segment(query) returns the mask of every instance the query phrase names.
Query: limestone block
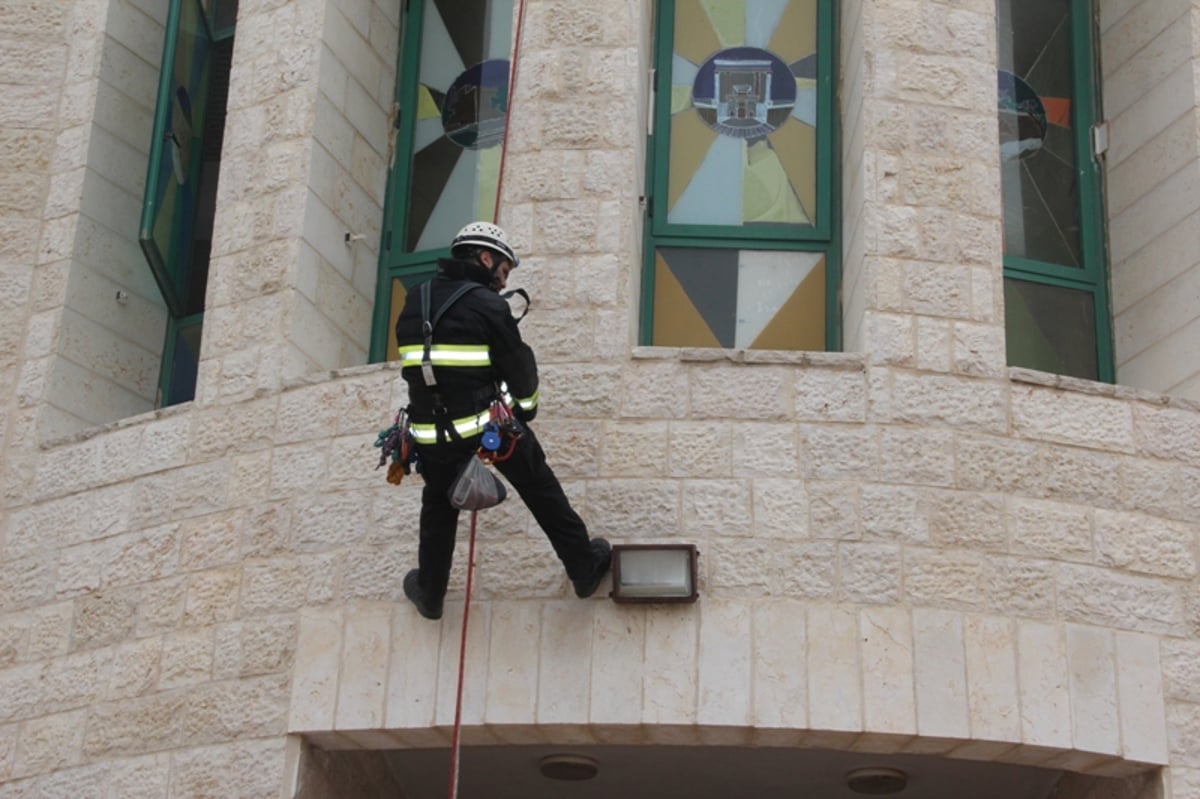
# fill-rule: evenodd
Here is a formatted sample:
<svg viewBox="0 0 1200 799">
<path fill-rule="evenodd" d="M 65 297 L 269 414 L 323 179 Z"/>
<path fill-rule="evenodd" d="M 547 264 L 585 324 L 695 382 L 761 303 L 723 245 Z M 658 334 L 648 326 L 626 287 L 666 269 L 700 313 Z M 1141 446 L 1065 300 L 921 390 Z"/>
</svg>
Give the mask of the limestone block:
<svg viewBox="0 0 1200 799">
<path fill-rule="evenodd" d="M 1196 753 L 1200 743 L 1200 707 L 1195 705 L 1173 704 L 1167 710 L 1168 739 L 1170 747 L 1170 759 L 1187 766 L 1196 766 L 1198 761 Z"/>
<path fill-rule="evenodd" d="M 1139 450 L 1155 457 L 1181 461 L 1194 466 L 1200 464 L 1200 455 L 1193 451 L 1187 442 L 1194 442 L 1200 434 L 1200 413 L 1188 410 L 1169 408 L 1158 408 L 1147 405 L 1135 405 L 1134 422 Z"/>
<path fill-rule="evenodd" d="M 184 692 L 169 692 L 112 702 L 93 704 L 88 709 L 86 725 L 87 733 L 83 742 L 83 754 L 90 759 L 116 755 L 134 755 L 163 750 L 182 744 L 187 701 Z"/>
<path fill-rule="evenodd" d="M 41 712 L 39 705 L 42 697 L 43 689 L 41 681 L 44 670 L 43 664 L 27 664 L 0 671 L 0 721 L 9 721 L 30 718 Z"/>
<path fill-rule="evenodd" d="M 539 602 L 494 602 L 491 616 L 492 632 L 487 662 L 487 695 L 483 718 L 487 724 L 529 724 L 536 718 L 539 686 L 544 681 L 539 668 L 539 637 L 542 613 Z M 547 678 L 553 680 L 565 675 L 555 674 Z M 580 715 L 575 720 L 581 720 L 587 716 Z"/>
<path fill-rule="evenodd" d="M 806 538 L 809 534 L 809 509 L 808 494 L 803 482 L 796 480 L 757 478 L 751 483 L 753 523 L 753 534 L 755 538 L 778 538 L 789 539 Z"/>
<path fill-rule="evenodd" d="M 188 590 L 187 581 L 180 576 L 143 584 L 140 588 L 140 603 L 137 610 L 135 634 L 139 636 L 151 635 L 175 629 L 184 623 Z"/>
<path fill-rule="evenodd" d="M 14 559 L 51 549 L 61 548 L 125 532 L 129 525 L 133 490 L 131 485 L 125 484 L 85 492 L 41 503 L 29 509 L 15 513 L 10 523 L 5 546 L 6 559 Z"/>
<path fill-rule="evenodd" d="M 883 479 L 893 483 L 907 483 L 950 487 L 954 481 L 954 438 L 952 433 L 945 431 L 888 426 L 881 429 L 880 438 L 880 472 Z"/>
<path fill-rule="evenodd" d="M 861 641 L 864 729 L 876 733 L 912 734 L 917 729 L 914 693 L 914 661 L 912 621 L 907 610 L 900 608 L 865 608 L 860 611 L 859 626 Z"/>
<path fill-rule="evenodd" d="M 90 543 L 62 550 L 57 567 L 57 579 L 54 584 L 55 595 L 60 598 L 76 596 L 100 588 L 102 578 L 103 554 L 107 543 Z"/>
<path fill-rule="evenodd" d="M 105 541 L 105 551 L 99 558 L 103 574 L 103 581 L 106 586 L 118 586 L 170 577 L 175 573 L 180 557 L 180 525 L 170 524 L 161 527 L 153 528 L 137 533 L 128 533 Z"/>
<path fill-rule="evenodd" d="M 977 740 L 1004 741 L 1019 741 L 1021 736 L 1016 649 L 1016 636 L 1013 623 L 1007 618 L 971 615 L 964 618 L 963 629 L 968 706 L 971 737 Z"/>
<path fill-rule="evenodd" d="M 870 479 L 879 467 L 879 429 L 872 426 L 829 425 L 825 426 L 803 425 L 800 429 L 805 456 L 802 468 L 805 476 L 821 479 Z"/>
<path fill-rule="evenodd" d="M 1153 575 L 1190 579 L 1196 576 L 1197 534 L 1194 527 L 1166 521 L 1142 514 L 1117 513 L 1100 510 L 1096 512 L 1096 539 L 1099 562 L 1105 565 Z"/>
<path fill-rule="evenodd" d="M 795 417 L 800 421 L 861 422 L 866 420 L 866 404 L 867 390 L 865 376 L 861 370 L 842 370 L 804 369 L 797 372 L 795 379 L 796 402 Z"/>
<path fill-rule="evenodd" d="M 396 602 L 402 599 L 402 581 L 409 568 L 416 564 L 416 557 L 410 552 L 397 551 L 394 547 L 372 548 L 357 548 L 347 553 L 341 561 L 340 595 L 344 599 L 360 598 Z"/>
<path fill-rule="evenodd" d="M 239 583 L 250 578 L 244 576 L 241 568 L 236 566 L 225 569 L 204 571 L 191 575 L 187 581 L 183 612 L 183 621 L 189 626 L 210 624 L 232 620 L 237 614 L 239 595 Z"/>
<path fill-rule="evenodd" d="M 1026 616 L 1037 618 L 1048 618 L 1054 614 L 1056 576 L 1053 562 L 1037 559 L 1016 557 L 995 556 L 985 559 L 982 578 L 986 610 L 1007 615 Z"/>
<path fill-rule="evenodd" d="M 85 711 L 81 710 L 29 720 L 23 724 L 11 775 L 18 778 L 69 768 L 82 763 L 82 752 Z"/>
<path fill-rule="evenodd" d="M 644 609 L 636 606 L 621 607 L 613 603 L 589 603 L 595 606 L 594 611 L 591 650 L 592 660 L 589 705 L 589 721 L 593 724 L 637 724 L 649 717 L 648 708 L 643 706 L 643 684 L 629 675 L 629 663 L 637 663 L 641 660 L 636 653 L 644 653 L 647 640 L 648 614 Z M 648 670 L 643 670 L 644 680 L 650 677 Z"/>
<path fill-rule="evenodd" d="M 906 486 L 897 486 L 886 484 L 864 484 L 861 493 L 861 519 L 864 539 L 890 542 L 927 543 L 929 539 L 928 521 L 922 505 L 923 497 L 922 491 Z"/>
<path fill-rule="evenodd" d="M 1163 639 L 1161 643 L 1162 668 L 1165 682 L 1164 689 L 1166 698 L 1200 704 L 1200 642 L 1183 640 Z"/>
<path fill-rule="evenodd" d="M 798 475 L 799 452 L 795 434 L 795 426 L 790 424 L 732 424 L 733 472 L 734 476 L 784 478 Z"/>
<path fill-rule="evenodd" d="M 751 485 L 749 480 L 687 480 L 682 483 L 683 528 L 689 536 L 747 536 L 753 531 L 753 517 L 751 507 Z"/>
<path fill-rule="evenodd" d="M 775 581 L 779 563 L 772 543 L 745 539 L 722 540 L 718 538 L 705 545 L 701 562 L 700 588 L 702 593 L 709 588 L 726 592 L 757 595 L 767 592 Z"/>
<path fill-rule="evenodd" d="M 323 440 L 300 444 L 278 447 L 273 451 L 270 494 L 272 499 L 278 499 L 302 493 L 327 481 L 329 466 L 329 449 L 328 442 Z"/>
<path fill-rule="evenodd" d="M 164 518 L 180 519 L 217 512 L 224 508 L 228 489 L 229 465 L 227 461 L 214 461 L 142 478 L 135 483 L 135 494 L 133 504 L 133 519 L 154 524 Z"/>
<path fill-rule="evenodd" d="M 750 420 L 791 419 L 795 406 L 794 389 L 790 371 L 780 367 L 757 365 L 751 368 L 743 365 L 714 365 L 692 372 L 689 396 L 692 412 L 697 418 Z"/>
<path fill-rule="evenodd" d="M 1125 509 L 1175 518 L 1180 518 L 1184 513 L 1186 491 L 1183 487 L 1183 469 L 1176 463 L 1150 459 L 1125 458 L 1121 462 L 1120 467 L 1122 484 L 1124 488 Z"/>
<path fill-rule="evenodd" d="M 338 687 L 339 664 L 342 645 L 344 616 L 340 610 L 306 610 L 300 614 L 295 662 L 293 668 L 291 698 L 288 704 L 287 728 L 289 732 L 333 729 Z"/>
<path fill-rule="evenodd" d="M 810 501 L 810 519 L 809 523 L 810 535 L 817 539 L 848 540 L 858 540 L 862 538 L 860 511 L 860 489 L 855 482 L 808 482 Z"/>
<path fill-rule="evenodd" d="M 753 714 L 752 682 L 755 654 L 751 647 L 752 633 L 752 612 L 740 600 L 728 603 L 710 601 L 700 606 L 696 606 L 691 610 L 699 609 L 698 680 L 696 700 L 698 706 L 697 721 L 701 724 L 743 726 L 750 724 Z"/>
<path fill-rule="evenodd" d="M 893 604 L 900 600 L 901 589 L 901 549 L 897 546 L 878 544 L 858 544 L 842 542 L 839 546 L 840 595 L 844 600 L 872 604 Z"/>
<path fill-rule="evenodd" d="M 663 464 L 668 462 L 668 452 L 669 428 L 665 422 L 625 422 L 605 422 L 600 449 L 599 471 L 604 474 L 626 477 L 657 477 L 661 475 Z M 708 459 L 692 458 L 692 462 L 707 461 Z M 710 425 L 708 431 L 716 433 Z M 711 434 L 706 441 L 717 436 Z"/>
<path fill-rule="evenodd" d="M 238 797 L 261 799 L 279 796 L 280 776 L 284 770 L 284 752 L 285 740 L 283 736 L 273 736 L 265 740 L 252 740 L 219 745 L 190 747 L 172 754 L 171 771 L 171 795 Z M 214 763 L 223 764 L 220 769 L 213 768 Z"/>
<path fill-rule="evenodd" d="M 1071 710 L 1074 746 L 1078 750 L 1111 754 L 1120 754 L 1120 726 L 1118 716 L 1115 647 L 1110 631 L 1076 625 L 1066 625 L 1066 648 L 1069 670 L 1070 706 Z"/>
<path fill-rule="evenodd" d="M 716 478 L 732 476 L 733 442 L 733 430 L 731 425 L 688 421 L 676 421 L 669 424 L 668 455 L 668 474 L 672 477 L 707 477 Z"/>
<path fill-rule="evenodd" d="M 607 480 L 593 482 L 588 485 L 585 517 L 589 520 L 591 534 L 625 539 L 675 535 L 681 528 L 680 487 L 678 481 L 656 480 Z"/>
<path fill-rule="evenodd" d="M 449 634 L 443 634 L 440 642 L 434 725 L 450 727 L 455 721 L 458 693 L 459 662 L 462 658 L 466 668 L 461 699 L 461 718 L 464 725 L 482 725 L 487 695 L 486 672 L 491 634 L 491 608 L 489 604 L 471 603 L 464 660 L 461 632 L 463 627 L 464 605 L 456 602 L 446 604 L 442 625 Z M 473 679 L 474 674 L 481 678 Z"/>
<path fill-rule="evenodd" d="M 383 726 L 390 645 L 391 619 L 390 607 L 382 606 L 369 606 L 349 609 L 345 612 L 341 664 L 338 673 L 337 701 L 334 728 L 352 730 L 377 728 Z"/>
<path fill-rule="evenodd" d="M 928 517 L 929 539 L 934 545 L 954 548 L 961 547 L 982 550 L 999 550 L 1005 547 L 1007 536 L 1004 523 L 1004 498 L 1000 495 L 976 492 L 956 491 L 938 491 L 922 493 L 922 507 Z"/>
<path fill-rule="evenodd" d="M 808 727 L 813 730 L 857 732 L 863 730 L 863 691 L 860 681 L 862 665 L 858 646 L 859 632 L 859 616 L 851 609 L 837 605 L 815 604 L 808 607 L 806 621 L 808 647 L 806 667 L 809 704 Z"/>
<path fill-rule="evenodd" d="M 787 597 L 832 600 L 836 597 L 836 546 L 830 542 L 776 546 L 774 550 L 776 555 L 771 564 L 771 578 L 772 592 Z"/>
<path fill-rule="evenodd" d="M 1165 725 L 1164 694 L 1162 679 L 1163 670 L 1160 658 L 1159 641 L 1152 636 L 1129 633 L 1115 633 L 1116 674 L 1122 753 L 1124 757 L 1131 760 L 1154 763 L 1165 763 L 1168 759 L 1168 733 Z"/>
<path fill-rule="evenodd" d="M 1017 669 L 1020 692 L 1021 726 L 1021 740 L 1026 744 L 1063 748 L 1071 747 L 1071 714 L 1069 684 L 1069 669 L 1063 631 L 1056 625 L 1022 621 L 1017 623 Z"/>
<path fill-rule="evenodd" d="M 82 597 L 77 601 L 75 622 L 72 637 L 75 649 L 93 648 L 118 642 L 131 634 L 137 621 L 137 613 L 141 599 L 140 588 L 118 588 L 93 592 Z"/>
<path fill-rule="evenodd" d="M 118 760 L 110 766 L 110 790 L 113 796 L 119 796 L 128 799 L 156 799 L 169 793 L 169 776 L 170 757 L 164 754 Z"/>
<path fill-rule="evenodd" d="M 682 418 L 689 412 L 688 389 L 688 372 L 681 363 L 673 362 L 636 362 L 621 371 L 619 406 L 621 417 L 640 417 L 650 419 L 663 419 Z"/>
<path fill-rule="evenodd" d="M 579 418 L 607 417 L 615 415 L 618 399 L 617 389 L 621 380 L 620 370 L 615 367 L 579 366 L 556 364 L 542 370 L 541 402 L 554 409 L 556 417 Z"/>
<path fill-rule="evenodd" d="M 641 692 L 641 717 L 644 723 L 663 725 L 697 723 L 700 672 L 704 664 L 703 655 L 697 656 L 702 644 L 698 643 L 700 620 L 694 606 L 683 605 L 653 610 L 645 615 L 645 643 Z"/>
<path fill-rule="evenodd" d="M 1093 539 L 1093 512 L 1089 507 L 1014 498 L 1008 502 L 1007 520 L 1014 551 L 1060 559 L 1090 561 L 1094 556 Z"/>
<path fill-rule="evenodd" d="M 914 678 L 916 694 L 916 729 L 921 736 L 965 739 L 970 737 L 964 622 L 961 614 L 944 611 L 914 609 L 912 613 L 913 657 L 915 665 Z"/>
<path fill-rule="evenodd" d="M 580 666 L 593 660 L 593 642 L 594 614 L 598 603 L 570 600 L 542 603 L 539 676 L 536 687 L 536 720 L 538 724 L 579 724 L 590 718 L 589 670 Z"/>
<path fill-rule="evenodd" d="M 213 678 L 218 680 L 280 672 L 290 667 L 295 653 L 297 622 L 291 615 L 284 615 L 250 619 L 217 625 L 215 632 L 215 650 L 213 658 Z"/>
<path fill-rule="evenodd" d="M 243 519 L 243 514 L 226 512 L 187 521 L 180 525 L 169 525 L 164 532 L 169 531 L 176 534 L 178 540 L 177 557 L 180 568 L 191 571 L 231 565 L 237 561 L 240 554 Z M 160 548 L 167 548 L 164 542 Z"/>
<path fill-rule="evenodd" d="M 439 643 L 443 630 L 452 630 L 443 623 L 435 623 L 420 617 L 411 605 L 403 603 L 392 615 L 391 645 L 385 711 L 385 726 L 391 729 L 429 726 L 433 724 L 439 669 L 437 654 L 440 650 Z"/>
<path fill-rule="evenodd" d="M 0 780 L 7 782 L 12 778 L 18 740 L 19 725 L 14 723 L 0 726 Z"/>
<path fill-rule="evenodd" d="M 1004 432 L 1007 426 L 1006 391 L 1003 385 L 987 381 L 932 374 L 896 372 L 893 377 L 890 398 L 890 413 L 892 421 L 937 426 L 941 425 L 982 432 Z"/>
<path fill-rule="evenodd" d="M 1105 569 L 1064 564 L 1058 568 L 1057 579 L 1058 608 L 1064 619 L 1120 629 L 1148 632 L 1174 633 L 1180 630 L 1184 620 L 1184 604 L 1178 587 L 1163 580 L 1124 575 Z"/>
<path fill-rule="evenodd" d="M 330 600 L 334 596 L 337 554 L 329 553 L 299 557 L 276 557 L 260 563 L 250 563 L 244 566 L 241 595 L 241 608 L 243 613 L 252 614 L 292 610 L 308 604 L 315 604 Z"/>
<path fill-rule="evenodd" d="M 214 650 L 214 632 L 211 627 L 198 630 L 169 634 L 163 637 L 158 686 L 160 690 L 196 686 L 212 679 Z"/>
<path fill-rule="evenodd" d="M 1014 385 L 1012 393 L 1013 426 L 1016 433 L 1025 437 L 1099 449 L 1132 452 L 1134 448 L 1134 422 L 1130 404 L 1124 401 L 1032 386 Z"/>
<path fill-rule="evenodd" d="M 281 554 L 290 544 L 290 537 L 292 525 L 292 513 L 290 504 L 282 502 L 256 504 L 248 509 L 242 523 L 241 553 L 247 558 L 263 558 Z M 235 464 L 234 473 L 238 471 Z"/>
<path fill-rule="evenodd" d="M 1048 446 L 1039 450 L 1038 461 L 1042 485 L 1041 492 L 1049 498 L 1057 499 L 1105 508 L 1120 508 L 1120 474 L 1118 460 L 1105 453 L 1067 447 Z"/>
<path fill-rule="evenodd" d="M 293 546 L 300 551 L 324 551 L 355 542 L 361 539 L 368 524 L 368 504 L 355 494 L 335 493 L 310 495 L 296 501 L 293 528 Z"/>
<path fill-rule="evenodd" d="M 142 695 L 153 689 L 157 683 L 163 642 L 161 638 L 154 637 L 120 644 L 113 648 L 111 676 L 107 689 L 107 700 L 121 700 Z"/>
</svg>

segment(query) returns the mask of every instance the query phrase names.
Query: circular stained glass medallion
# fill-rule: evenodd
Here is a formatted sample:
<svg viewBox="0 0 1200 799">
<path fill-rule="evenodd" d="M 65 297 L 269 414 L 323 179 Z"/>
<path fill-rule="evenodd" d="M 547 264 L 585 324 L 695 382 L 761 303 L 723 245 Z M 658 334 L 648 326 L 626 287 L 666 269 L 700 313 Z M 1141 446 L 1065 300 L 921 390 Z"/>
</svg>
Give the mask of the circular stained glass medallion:
<svg viewBox="0 0 1200 799">
<path fill-rule="evenodd" d="M 1025 81 L 1011 72 L 998 69 L 998 102 L 1001 156 L 1005 160 L 1025 158 L 1042 150 L 1049 124 L 1045 105 L 1035 90 Z"/>
<path fill-rule="evenodd" d="M 441 105 L 442 126 L 447 138 L 462 148 L 474 150 L 488 149 L 502 142 L 505 128 L 508 97 L 509 61 L 504 59 L 492 59 L 473 65 L 460 74 L 449 87 Z"/>
<path fill-rule="evenodd" d="M 709 57 L 700 67 L 693 83 L 692 104 L 700 117 L 710 128 L 722 135 L 749 140 L 761 139 L 780 127 L 789 117 L 796 101 L 797 93 L 795 78 L 785 62 L 769 51 L 753 47 L 735 47 L 722 50 Z"/>
</svg>

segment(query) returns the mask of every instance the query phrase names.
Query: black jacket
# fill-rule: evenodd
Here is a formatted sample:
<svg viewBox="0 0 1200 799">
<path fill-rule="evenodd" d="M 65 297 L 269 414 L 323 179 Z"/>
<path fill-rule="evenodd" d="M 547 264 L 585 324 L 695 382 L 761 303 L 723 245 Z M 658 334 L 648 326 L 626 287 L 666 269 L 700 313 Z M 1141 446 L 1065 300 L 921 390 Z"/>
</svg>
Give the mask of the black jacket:
<svg viewBox="0 0 1200 799">
<path fill-rule="evenodd" d="M 495 387 L 503 380 L 514 399 L 527 407 L 514 409 L 518 417 L 526 421 L 535 417 L 538 380 L 536 361 L 531 348 L 523 342 L 516 322 L 506 301 L 490 288 L 491 274 L 477 263 L 452 259 L 439 259 L 437 276 L 431 281 L 430 320 L 457 289 L 469 282 L 481 286 L 464 294 L 442 315 L 433 333 L 434 348 L 440 345 L 487 345 L 491 367 L 435 365 L 436 387 L 426 387 L 419 363 L 402 367 L 402 374 L 408 385 L 410 402 L 409 413 L 414 422 L 436 421 L 439 397 L 449 419 L 467 416 L 486 409 L 496 394 Z M 420 286 L 409 291 L 396 325 L 397 344 L 401 349 L 424 344 Z"/>
</svg>

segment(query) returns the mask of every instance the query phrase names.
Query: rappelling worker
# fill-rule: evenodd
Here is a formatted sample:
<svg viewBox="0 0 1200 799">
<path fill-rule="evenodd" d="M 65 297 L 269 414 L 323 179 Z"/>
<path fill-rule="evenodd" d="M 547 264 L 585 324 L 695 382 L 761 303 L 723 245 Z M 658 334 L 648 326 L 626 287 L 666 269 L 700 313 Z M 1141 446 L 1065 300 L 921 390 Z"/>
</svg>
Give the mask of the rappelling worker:
<svg viewBox="0 0 1200 799">
<path fill-rule="evenodd" d="M 579 598 L 594 594 L 610 565 L 612 547 L 602 538 L 590 539 L 585 525 L 570 504 L 528 422 L 537 415 L 538 377 L 534 353 L 523 341 L 509 305 L 500 295 L 519 260 L 502 229 L 488 222 L 472 222 L 461 229 L 450 245 L 451 258 L 439 259 L 436 275 L 426 286 L 411 289 L 394 328 L 410 401 L 408 412 L 424 484 L 420 519 L 418 568 L 406 573 L 402 589 L 425 618 L 441 618 L 455 543 L 459 510 L 450 504 L 447 493 L 463 465 L 479 451 L 493 404 L 505 385 L 519 429 L 503 447 L 507 455 L 493 464 L 516 490 L 553 546 Z"/>
</svg>

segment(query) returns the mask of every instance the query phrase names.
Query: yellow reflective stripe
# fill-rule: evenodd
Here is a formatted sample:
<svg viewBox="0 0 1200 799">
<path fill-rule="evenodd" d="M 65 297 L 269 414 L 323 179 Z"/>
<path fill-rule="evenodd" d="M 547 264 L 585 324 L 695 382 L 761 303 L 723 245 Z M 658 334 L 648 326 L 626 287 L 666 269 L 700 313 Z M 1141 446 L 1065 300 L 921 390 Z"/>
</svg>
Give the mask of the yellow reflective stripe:
<svg viewBox="0 0 1200 799">
<path fill-rule="evenodd" d="M 491 366 L 490 353 L 487 345 L 436 345 L 430 349 L 430 360 L 434 365 L 455 366 Z M 403 366 L 418 365 L 422 362 L 424 351 L 423 345 L 406 345 L 397 348 Z"/>
<path fill-rule="evenodd" d="M 490 414 L 487 409 L 477 414 L 452 420 L 450 423 L 459 436 L 466 438 L 481 433 L 490 419 Z M 437 423 L 413 423 L 409 426 L 414 439 L 419 443 L 437 443 Z"/>
<path fill-rule="evenodd" d="M 534 392 L 529 398 L 520 398 L 516 399 L 517 405 L 522 409 L 527 411 L 531 410 L 537 406 L 540 392 L 540 389 Z"/>
</svg>

